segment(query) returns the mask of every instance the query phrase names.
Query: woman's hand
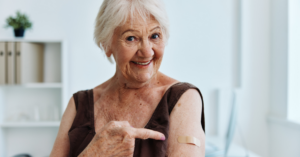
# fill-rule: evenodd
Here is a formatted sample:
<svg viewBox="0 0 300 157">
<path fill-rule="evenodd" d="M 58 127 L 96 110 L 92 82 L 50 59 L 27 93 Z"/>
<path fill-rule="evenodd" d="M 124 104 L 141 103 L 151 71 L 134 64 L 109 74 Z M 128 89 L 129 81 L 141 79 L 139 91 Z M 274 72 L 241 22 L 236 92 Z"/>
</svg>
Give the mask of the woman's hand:
<svg viewBox="0 0 300 157">
<path fill-rule="evenodd" d="M 87 156 L 89 157 L 94 156 L 98 156 L 105 157 L 109 156 L 120 157 L 118 156 L 127 157 L 132 157 L 134 152 L 135 142 L 135 138 L 146 139 L 150 138 L 157 140 L 165 140 L 165 136 L 161 133 L 156 131 L 151 130 L 142 128 L 135 128 L 131 127 L 127 121 L 111 121 L 104 126 L 99 133 L 95 135 L 95 136 L 91 142 L 79 156 L 79 157 L 83 157 Z"/>
</svg>

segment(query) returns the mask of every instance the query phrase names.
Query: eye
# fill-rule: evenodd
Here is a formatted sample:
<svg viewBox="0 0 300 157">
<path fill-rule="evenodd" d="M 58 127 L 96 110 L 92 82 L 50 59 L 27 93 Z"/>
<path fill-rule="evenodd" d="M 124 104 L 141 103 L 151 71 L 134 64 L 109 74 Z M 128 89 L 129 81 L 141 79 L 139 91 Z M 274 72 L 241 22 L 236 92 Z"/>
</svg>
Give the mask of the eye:
<svg viewBox="0 0 300 157">
<path fill-rule="evenodd" d="M 157 39 L 159 36 L 160 35 L 156 33 L 152 35 L 151 38 L 153 39 Z"/>
<path fill-rule="evenodd" d="M 130 36 L 125 39 L 128 41 L 134 41 L 135 37 L 134 36 Z"/>
</svg>

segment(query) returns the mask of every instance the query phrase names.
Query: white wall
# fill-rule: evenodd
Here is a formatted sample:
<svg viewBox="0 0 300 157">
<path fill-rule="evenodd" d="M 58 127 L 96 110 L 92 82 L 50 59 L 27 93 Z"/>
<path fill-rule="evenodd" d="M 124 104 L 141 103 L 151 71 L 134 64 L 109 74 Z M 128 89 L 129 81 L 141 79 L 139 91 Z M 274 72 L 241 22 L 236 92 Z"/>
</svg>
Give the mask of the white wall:
<svg viewBox="0 0 300 157">
<path fill-rule="evenodd" d="M 264 157 L 269 157 L 269 133 L 266 118 L 269 112 L 270 82 L 270 39 L 269 41 L 270 31 L 269 29 L 270 25 L 270 0 L 248 0 L 242 2 L 242 68 L 241 87 L 239 100 L 238 125 L 245 139 L 247 146 L 256 153 Z M 242 144 L 241 139 L 237 136 L 237 141 Z"/>
<path fill-rule="evenodd" d="M 287 71 L 288 65 L 288 58 L 287 54 L 288 50 L 288 35 L 287 37 L 288 29 L 287 23 L 288 17 L 288 1 L 271 1 L 271 17 L 270 15 L 271 23 L 270 28 L 272 33 L 270 37 L 271 43 L 271 88 L 271 114 L 276 117 L 287 118 L 287 94 L 288 90 L 287 87 L 288 75 Z"/>
<path fill-rule="evenodd" d="M 192 83 L 199 87 L 204 96 L 207 130 L 207 134 L 215 134 L 217 129 L 216 107 L 217 89 L 235 87 L 238 75 L 235 66 L 241 66 L 237 64 L 236 33 L 236 23 L 235 6 L 236 0 L 216 0 L 212 1 L 200 0 L 176 0 L 165 0 L 166 7 L 171 23 L 171 36 L 165 51 L 164 61 L 161 66 L 161 71 L 179 80 Z M 114 65 L 111 65 L 93 42 L 93 26 L 96 15 L 102 1 L 93 0 L 86 2 L 82 1 L 60 0 L 45 1 L 31 0 L 0 0 L 0 26 L 4 25 L 5 18 L 19 10 L 28 14 L 33 22 L 33 29 L 25 33 L 26 38 L 63 38 L 68 41 L 69 69 L 69 95 L 79 90 L 92 88 L 111 77 L 114 73 Z M 242 88 L 240 93 L 242 102 L 239 107 L 239 122 L 249 148 L 262 156 L 267 157 L 269 148 L 268 137 L 268 130 L 266 122 L 266 116 L 269 111 L 269 81 L 270 69 L 269 33 L 269 0 L 251 0 L 243 1 L 242 30 L 242 49 L 241 80 Z M 12 30 L 0 27 L 0 38 L 13 38 Z M 240 142 L 238 136 L 235 141 Z"/>
<path fill-rule="evenodd" d="M 300 143 L 299 141 L 300 135 L 300 124 L 298 123 L 291 122 L 289 118 L 293 118 L 297 119 L 299 114 L 299 108 L 292 102 L 295 98 L 297 103 L 299 96 L 295 96 L 293 92 L 297 92 L 299 83 L 299 79 L 296 79 L 295 74 L 299 76 L 299 65 L 297 68 L 299 58 L 296 51 L 298 43 L 296 33 L 298 28 L 294 28 L 298 24 L 293 22 L 299 21 L 299 10 L 300 6 L 299 0 L 288 0 L 286 1 L 271 1 L 271 53 L 271 98 L 270 96 L 271 104 L 271 109 L 269 121 L 270 131 L 270 155 L 273 157 L 280 157 L 284 156 L 293 157 L 299 157 L 300 155 L 299 147 Z M 292 113 L 297 115 L 290 115 Z M 289 21 L 294 20 L 296 21 Z"/>
<path fill-rule="evenodd" d="M 300 96 L 299 98 L 300 92 L 300 65 L 299 61 L 300 55 L 300 47 L 299 43 L 300 39 L 300 19 L 299 21 L 300 13 L 300 0 L 290 0 L 288 3 L 288 24 L 287 22 L 288 28 L 288 81 L 288 119 L 300 123 L 300 113 L 299 115 L 300 107 Z"/>
</svg>

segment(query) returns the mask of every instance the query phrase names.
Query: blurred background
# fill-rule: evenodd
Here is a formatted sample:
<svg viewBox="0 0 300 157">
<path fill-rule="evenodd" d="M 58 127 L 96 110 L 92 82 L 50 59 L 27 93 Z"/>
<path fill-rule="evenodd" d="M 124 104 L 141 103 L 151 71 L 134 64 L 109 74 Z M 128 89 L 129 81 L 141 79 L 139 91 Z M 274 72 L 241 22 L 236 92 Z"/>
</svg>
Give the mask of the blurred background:
<svg viewBox="0 0 300 157">
<path fill-rule="evenodd" d="M 250 155 L 265 157 L 300 157 L 300 69 L 300 28 L 300 0 L 164 0 L 170 23 L 170 38 L 166 47 L 164 57 L 160 71 L 180 81 L 192 83 L 198 87 L 203 94 L 206 120 L 206 135 L 217 137 L 221 139 L 226 136 L 231 110 L 232 91 L 236 91 L 236 123 L 233 135 L 233 142 L 241 151 L 240 156 Z M 11 156 L 21 153 L 27 153 L 37 157 L 49 155 L 58 130 L 60 117 L 71 95 L 77 91 L 93 88 L 111 77 L 115 71 L 115 64 L 111 64 L 93 41 L 93 34 L 96 15 L 103 0 L 80 1 L 76 0 L 0 0 L 0 41 L 5 42 L 32 42 L 43 43 L 46 50 L 44 57 L 46 71 L 51 71 L 51 67 L 57 66 L 55 74 L 59 76 L 58 80 L 46 83 L 36 84 L 0 85 L 0 156 Z M 29 16 L 33 24 L 31 29 L 25 31 L 25 37 L 16 39 L 11 28 L 4 28 L 6 18 L 15 14 L 17 10 Z M 27 118 L 14 117 L 14 113 L 19 114 L 24 112 L 29 109 Z M 49 52 L 58 50 L 58 55 L 53 57 Z M 42 115 L 46 115 L 51 111 L 51 116 L 43 119 Z"/>
</svg>

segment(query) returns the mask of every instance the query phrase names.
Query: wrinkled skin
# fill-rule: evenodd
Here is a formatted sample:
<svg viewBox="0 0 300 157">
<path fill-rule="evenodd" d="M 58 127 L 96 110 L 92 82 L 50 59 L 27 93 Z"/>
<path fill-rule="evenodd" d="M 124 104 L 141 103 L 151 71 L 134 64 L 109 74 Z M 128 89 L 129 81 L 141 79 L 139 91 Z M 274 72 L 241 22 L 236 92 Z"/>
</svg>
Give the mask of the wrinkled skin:
<svg viewBox="0 0 300 157">
<path fill-rule="evenodd" d="M 112 121 L 108 123 L 102 128 L 102 129 L 94 138 L 85 150 L 80 156 L 84 157 L 93 156 L 98 156 L 100 155 L 106 157 L 110 156 L 119 157 L 132 157 L 133 155 L 135 143 L 135 138 L 147 139 L 150 138 L 158 140 L 161 140 L 165 138 L 163 134 L 150 130 L 141 128 L 137 129 L 130 126 L 128 122 L 124 121 Z"/>
</svg>

